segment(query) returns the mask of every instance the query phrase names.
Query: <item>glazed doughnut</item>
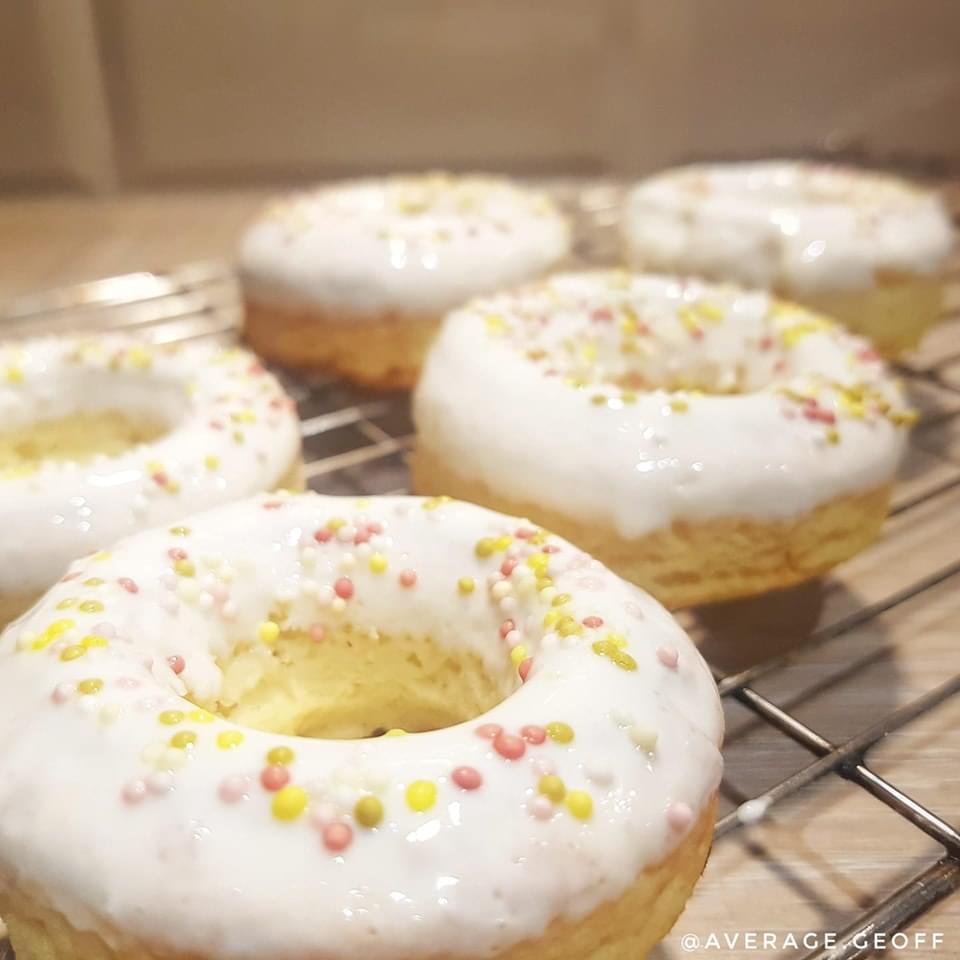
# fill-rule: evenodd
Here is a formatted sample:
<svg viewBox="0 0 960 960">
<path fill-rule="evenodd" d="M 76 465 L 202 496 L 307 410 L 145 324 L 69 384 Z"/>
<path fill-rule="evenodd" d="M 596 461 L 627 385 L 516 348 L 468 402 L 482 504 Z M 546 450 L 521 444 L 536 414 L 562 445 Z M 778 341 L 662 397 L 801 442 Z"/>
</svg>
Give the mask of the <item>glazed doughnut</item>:
<svg viewBox="0 0 960 960">
<path fill-rule="evenodd" d="M 240 269 L 247 307 L 246 336 L 262 356 L 296 368 L 325 368 L 364 383 L 385 387 L 410 386 L 415 380 L 426 348 L 444 313 L 474 296 L 536 278 L 569 252 L 569 228 L 546 195 L 491 177 L 453 177 L 437 174 L 348 182 L 322 188 L 277 202 L 246 232 L 241 245 Z"/>
<path fill-rule="evenodd" d="M 413 404 L 417 436 L 413 473 L 417 492 L 444 492 L 500 509 L 529 514 L 673 607 L 759 592 L 813 577 L 863 548 L 880 530 L 911 415 L 872 347 L 822 317 L 759 292 L 666 277 L 601 272 L 558 275 L 540 284 L 476 301 L 449 316 L 430 354 Z"/>
<path fill-rule="evenodd" d="M 0 578 L 0 625 L 26 609 L 64 570 L 68 562 L 134 531 L 189 512 L 279 486 L 301 487 L 299 430 L 292 404 L 273 377 L 246 351 L 199 344 L 161 348 L 122 336 L 33 339 L 0 345 Z"/>
<path fill-rule="evenodd" d="M 770 162 L 687 167 L 662 173 L 637 185 L 629 195 L 622 224 L 628 262 L 637 268 L 726 280 L 768 289 L 838 319 L 850 329 L 871 339 L 881 352 L 891 357 L 917 344 L 925 330 L 939 320 L 942 303 L 941 272 L 952 245 L 951 221 L 938 195 L 889 176 L 843 168 L 800 163 Z"/>
<path fill-rule="evenodd" d="M 383 497 L 364 501 L 307 495 L 258 497 L 133 536 L 103 555 L 80 559 L 29 615 L 0 636 L 0 903 L 19 960 L 133 958 L 391 960 L 467 957 L 506 960 L 628 960 L 642 956 L 673 924 L 702 869 L 709 848 L 721 765 L 722 711 L 710 673 L 684 632 L 657 603 L 566 542 L 526 522 L 444 498 Z"/>
</svg>

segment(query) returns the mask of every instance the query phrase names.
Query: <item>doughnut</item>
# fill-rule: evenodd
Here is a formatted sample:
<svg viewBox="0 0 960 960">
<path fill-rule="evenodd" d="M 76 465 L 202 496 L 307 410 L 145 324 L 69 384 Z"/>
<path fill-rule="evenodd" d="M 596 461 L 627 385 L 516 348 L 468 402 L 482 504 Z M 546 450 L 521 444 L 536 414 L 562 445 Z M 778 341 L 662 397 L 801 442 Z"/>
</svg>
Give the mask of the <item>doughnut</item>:
<svg viewBox="0 0 960 960">
<path fill-rule="evenodd" d="M 527 515 L 573 542 L 671 608 L 753 594 L 814 577 L 855 553 L 878 536 L 912 414 L 873 348 L 820 315 L 761 293 L 688 279 L 605 271 L 559 274 L 542 283 L 477 300 L 449 316 L 429 355 L 412 407 L 418 437 L 412 466 L 414 489 L 421 493 L 445 493 L 505 511 Z"/>
<path fill-rule="evenodd" d="M 788 162 L 768 162 L 685 167 L 663 173 L 637 184 L 629 194 L 623 220 L 623 233 L 628 263 L 638 269 L 685 274 L 768 289 L 835 318 L 855 332 L 870 338 L 885 356 L 895 356 L 917 345 L 925 331 L 939 320 L 943 294 L 941 273 L 952 246 L 951 220 L 938 195 L 891 176 L 839 167 Z"/>
<path fill-rule="evenodd" d="M 721 766 L 722 708 L 710 673 L 681 627 L 655 601 L 574 547 L 536 525 L 445 498 L 384 497 L 360 500 L 304 494 L 258 496 L 141 533 L 77 562 L 26 617 L 0 635 L 0 903 L 18 960 L 135 958 L 389 960 L 467 957 L 507 960 L 635 960 L 670 929 L 701 871 L 710 845 Z"/>
<path fill-rule="evenodd" d="M 279 486 L 302 487 L 299 430 L 292 404 L 278 384 L 249 352 L 198 343 L 176 347 L 154 347 L 124 336 L 37 338 L 0 344 L 0 554 L 0 625 L 22 612 L 63 572 L 69 561 L 146 526 L 168 522 L 177 516 Z"/>
<path fill-rule="evenodd" d="M 248 229 L 241 243 L 240 274 L 244 290 L 247 339 L 261 355 L 291 368 L 328 370 L 362 383 L 382 387 L 407 387 L 414 383 L 426 349 L 445 312 L 478 295 L 537 278 L 569 252 L 569 227 L 545 194 L 527 190 L 502 179 L 475 176 L 457 177 L 437 174 L 344 182 L 277 201 Z"/>
</svg>

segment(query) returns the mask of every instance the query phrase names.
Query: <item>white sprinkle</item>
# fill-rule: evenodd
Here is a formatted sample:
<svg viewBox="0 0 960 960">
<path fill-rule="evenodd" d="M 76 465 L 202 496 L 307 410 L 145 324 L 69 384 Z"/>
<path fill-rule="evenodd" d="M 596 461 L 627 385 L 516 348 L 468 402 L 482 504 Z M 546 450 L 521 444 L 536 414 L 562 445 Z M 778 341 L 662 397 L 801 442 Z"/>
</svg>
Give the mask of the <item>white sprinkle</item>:
<svg viewBox="0 0 960 960">
<path fill-rule="evenodd" d="M 355 558 L 353 553 L 347 552 L 341 557 L 338 565 L 341 570 L 346 571 L 351 570 L 355 565 Z"/>
<path fill-rule="evenodd" d="M 311 546 L 307 546 L 302 549 L 300 555 L 300 559 L 303 566 L 309 568 L 313 567 L 315 565 L 317 558 L 317 550 Z"/>
<path fill-rule="evenodd" d="M 648 753 L 652 753 L 655 751 L 658 739 L 658 735 L 656 731 L 638 725 L 634 725 L 629 728 L 629 736 L 636 746 Z"/>
</svg>

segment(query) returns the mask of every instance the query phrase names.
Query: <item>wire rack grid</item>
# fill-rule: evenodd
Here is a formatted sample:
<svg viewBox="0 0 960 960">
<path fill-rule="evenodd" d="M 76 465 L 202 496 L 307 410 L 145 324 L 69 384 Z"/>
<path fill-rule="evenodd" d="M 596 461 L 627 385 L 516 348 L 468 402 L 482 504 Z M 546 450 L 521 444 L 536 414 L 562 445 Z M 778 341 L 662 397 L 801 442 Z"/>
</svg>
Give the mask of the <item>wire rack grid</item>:
<svg viewBox="0 0 960 960">
<path fill-rule="evenodd" d="M 941 585 L 960 585 L 960 541 L 931 568 L 914 571 L 904 563 L 863 601 L 847 602 L 837 616 L 822 618 L 798 641 L 767 656 L 732 662 L 723 644 L 724 620 L 741 634 L 750 628 L 751 614 L 745 605 L 726 605 L 721 616 L 682 613 L 710 662 L 726 707 L 737 703 L 751 720 L 729 732 L 726 752 L 760 724 L 771 735 L 801 748 L 803 761 L 759 791 L 746 791 L 737 783 L 737 758 L 728 756 L 714 850 L 783 808 L 804 791 L 834 777 L 860 789 L 933 841 L 935 854 L 883 896 L 865 902 L 837 933 L 836 945 L 799 955 L 805 960 L 855 960 L 872 955 L 872 935 L 904 930 L 960 889 L 960 833 L 956 825 L 911 795 L 911 783 L 888 780 L 871 766 L 871 750 L 960 693 L 960 673 L 951 668 L 939 683 L 843 737 L 825 736 L 797 709 L 875 659 L 875 650 L 840 664 L 840 670 L 821 676 L 798 697 L 776 696 L 777 679 L 812 655 L 821 655 L 887 614 L 931 596 Z M 78 329 L 136 329 L 158 342 L 237 335 L 243 313 L 235 279 L 228 263 L 195 263 L 164 273 L 130 274 L 19 298 L 0 309 L 0 334 L 11 336 Z M 408 489 L 406 458 L 413 436 L 407 395 L 364 392 L 331 378 L 280 375 L 300 409 L 308 486 L 320 492 L 347 495 L 402 493 Z M 907 524 L 922 511 L 960 509 L 951 498 L 960 488 L 960 259 L 951 266 L 945 321 L 899 369 L 922 411 L 916 451 L 922 466 L 899 487 L 890 523 Z M 551 187 L 578 227 L 575 261 L 586 264 L 616 262 L 616 222 L 624 188 L 610 181 L 551 183 Z M 960 185 L 941 184 L 955 214 L 960 214 Z M 754 929 L 758 922 L 746 902 L 733 923 Z M 0 960 L 14 960 L 8 943 L 0 949 Z M 942 448 L 955 440 L 957 451 L 944 457 Z M 877 835 L 875 848 L 882 851 L 886 838 Z"/>
</svg>

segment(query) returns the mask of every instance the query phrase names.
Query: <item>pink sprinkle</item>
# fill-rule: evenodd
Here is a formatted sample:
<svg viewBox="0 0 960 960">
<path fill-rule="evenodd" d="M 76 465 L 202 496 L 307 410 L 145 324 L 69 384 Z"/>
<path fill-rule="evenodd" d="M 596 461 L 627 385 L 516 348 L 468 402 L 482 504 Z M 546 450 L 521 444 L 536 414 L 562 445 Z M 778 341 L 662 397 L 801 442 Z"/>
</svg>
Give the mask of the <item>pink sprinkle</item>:
<svg viewBox="0 0 960 960">
<path fill-rule="evenodd" d="M 264 510 L 276 510 L 280 508 L 283 504 L 283 502 L 279 500 L 270 500 L 263 503 L 262 505 Z"/>
<path fill-rule="evenodd" d="M 406 588 L 412 588 L 417 582 L 417 572 L 409 568 L 401 571 L 399 575 L 399 581 L 401 585 Z"/>
<path fill-rule="evenodd" d="M 378 521 L 372 521 L 367 524 L 368 528 L 372 534 L 378 535 L 382 533 L 384 529 L 382 523 Z"/>
<path fill-rule="evenodd" d="M 679 657 L 678 651 L 674 647 L 660 646 L 656 652 L 658 658 L 663 665 L 670 669 L 676 669 L 678 665 Z"/>
<path fill-rule="evenodd" d="M 483 779 L 479 771 L 472 767 L 466 766 L 462 766 L 454 769 L 451 775 L 453 782 L 463 790 L 471 791 L 477 789 L 482 785 Z"/>
<path fill-rule="evenodd" d="M 124 590 L 131 594 L 135 594 L 139 592 L 139 587 L 135 581 L 128 577 L 120 577 L 117 582 Z"/>
<path fill-rule="evenodd" d="M 519 676 L 522 682 L 526 682 L 527 679 L 533 664 L 533 658 L 526 658 L 519 664 L 518 671 Z"/>
<path fill-rule="evenodd" d="M 542 552 L 548 554 L 554 554 L 560 552 L 561 549 L 560 546 L 552 544 L 547 544 L 542 547 Z"/>
<path fill-rule="evenodd" d="M 535 819 L 542 820 L 549 820 L 553 815 L 553 805 L 547 797 L 542 795 L 538 795 L 528 802 L 528 809 L 530 813 Z"/>
<path fill-rule="evenodd" d="M 210 592 L 216 602 L 221 604 L 226 601 L 229 596 L 229 589 L 222 583 L 216 583 L 210 588 Z"/>
<path fill-rule="evenodd" d="M 774 344 L 774 338 L 768 335 L 763 337 L 759 342 L 760 350 L 767 351 L 773 348 Z"/>
<path fill-rule="evenodd" d="M 327 528 L 320 528 L 314 534 L 314 539 L 319 543 L 327 543 L 333 538 L 333 531 Z"/>
<path fill-rule="evenodd" d="M 167 662 L 174 674 L 179 675 L 182 673 L 185 668 L 185 662 L 182 656 L 177 655 L 173 655 L 167 658 Z"/>
<path fill-rule="evenodd" d="M 515 531 L 514 535 L 519 539 L 530 539 L 535 535 L 536 531 L 529 528 L 520 528 Z"/>
<path fill-rule="evenodd" d="M 541 756 L 534 761 L 533 766 L 535 772 L 542 776 L 552 775 L 556 773 L 556 767 L 552 761 Z"/>
<path fill-rule="evenodd" d="M 500 570 L 501 574 L 505 577 L 509 577 L 511 575 L 517 564 L 516 558 L 508 557 L 502 562 Z"/>
<path fill-rule="evenodd" d="M 610 323 L 613 319 L 613 313 L 609 308 L 604 307 L 591 310 L 590 315 L 591 321 L 595 323 Z"/>
<path fill-rule="evenodd" d="M 547 735 L 545 729 L 538 725 L 526 725 L 521 728 L 521 736 L 529 743 L 536 745 L 544 743 Z"/>
<path fill-rule="evenodd" d="M 670 828 L 678 832 L 684 832 L 689 828 L 693 821 L 693 813 L 690 807 L 686 803 L 678 802 L 671 805 L 667 811 L 667 820 Z"/>
<path fill-rule="evenodd" d="M 523 756 L 526 750 L 526 744 L 522 738 L 501 731 L 493 740 L 493 746 L 497 753 L 506 759 L 511 760 L 518 760 Z"/>
<path fill-rule="evenodd" d="M 503 728 L 499 724 L 488 723 L 477 727 L 475 731 L 476 735 L 482 738 L 493 740 L 503 732 Z"/>
<path fill-rule="evenodd" d="M 290 773 L 286 767 L 278 764 L 266 766 L 261 773 L 260 780 L 264 788 L 270 791 L 275 791 L 279 790 L 288 784 L 290 780 Z"/>
<path fill-rule="evenodd" d="M 166 473 L 159 471 L 152 474 L 151 478 L 156 485 L 163 486 L 167 484 L 169 479 Z"/>
<path fill-rule="evenodd" d="M 336 580 L 334 584 L 334 591 L 337 597 L 348 601 L 354 594 L 354 586 L 351 580 L 346 577 L 341 577 Z"/>
<path fill-rule="evenodd" d="M 313 642 L 318 644 L 323 642 L 325 638 L 325 629 L 322 624 L 316 623 L 311 626 L 309 630 L 310 636 Z"/>
<path fill-rule="evenodd" d="M 358 530 L 354 537 L 353 541 L 355 545 L 366 543 L 371 539 L 372 533 L 369 528 L 364 528 L 359 530 Z"/>
<path fill-rule="evenodd" d="M 186 560 L 188 555 L 186 551 L 178 547 L 168 549 L 168 556 L 176 562 Z"/>
<path fill-rule="evenodd" d="M 327 825 L 322 832 L 322 837 L 325 847 L 332 852 L 338 853 L 343 851 L 349 847 L 353 838 L 353 832 L 350 826 L 341 822 L 335 822 Z"/>
<path fill-rule="evenodd" d="M 604 622 L 602 618 L 598 616 L 592 615 L 586 617 L 582 620 L 583 625 L 591 629 L 595 629 L 601 627 Z"/>
<path fill-rule="evenodd" d="M 505 639 L 508 633 L 515 630 L 516 625 L 512 619 L 507 619 L 500 625 L 499 632 L 501 639 Z"/>
<path fill-rule="evenodd" d="M 248 790 L 249 782 L 248 778 L 241 775 L 230 775 L 221 782 L 218 791 L 220 799 L 225 803 L 232 804 L 248 798 Z"/>
<path fill-rule="evenodd" d="M 130 805 L 136 804 L 143 800 L 147 796 L 148 790 L 147 785 L 143 779 L 136 779 L 127 783 L 124 787 L 122 793 L 123 800 Z"/>
<path fill-rule="evenodd" d="M 52 701 L 56 704 L 62 704 L 68 701 L 76 691 L 75 684 L 63 682 L 56 685 L 51 695 Z"/>
<path fill-rule="evenodd" d="M 73 571 L 68 573 L 62 577 L 60 582 L 69 582 L 77 579 L 81 575 L 82 571 Z"/>
</svg>

